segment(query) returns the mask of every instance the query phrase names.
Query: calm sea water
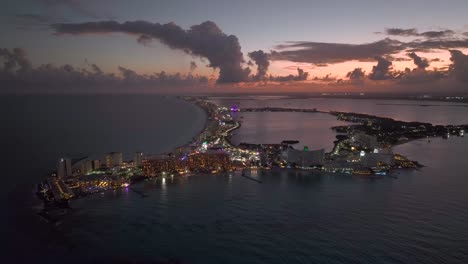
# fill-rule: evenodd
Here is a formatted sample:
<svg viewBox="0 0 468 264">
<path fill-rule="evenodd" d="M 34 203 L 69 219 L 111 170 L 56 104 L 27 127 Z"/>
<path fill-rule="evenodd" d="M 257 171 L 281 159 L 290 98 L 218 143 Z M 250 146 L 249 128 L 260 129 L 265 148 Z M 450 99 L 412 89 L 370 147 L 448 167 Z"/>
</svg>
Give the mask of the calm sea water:
<svg viewBox="0 0 468 264">
<path fill-rule="evenodd" d="M 396 179 L 388 177 L 373 179 L 343 175 L 321 175 L 309 172 L 281 171 L 254 172 L 253 176 L 263 180 L 262 184 L 236 175 L 206 175 L 178 178 L 169 178 L 139 183 L 134 188 L 147 194 L 145 199 L 132 191 L 119 190 L 74 201 L 72 205 L 76 212 L 66 217 L 60 226 L 53 228 L 42 222 L 34 214 L 34 201 L 30 186 L 54 166 L 56 158 L 64 154 L 75 155 L 99 153 L 115 150 L 131 153 L 136 150 L 155 153 L 166 151 L 189 140 L 203 126 L 203 113 L 189 104 L 172 99 L 155 96 L 55 96 L 33 97 L 2 97 L 2 123 L 7 125 L 3 139 L 6 164 L 5 177 L 11 179 L 2 192 L 7 204 L 6 231 L 3 256 L 16 258 L 17 262 L 31 261 L 38 256 L 40 262 L 56 263 L 70 260 L 87 261 L 162 261 L 175 260 L 185 263 L 468 263 L 468 196 L 465 191 L 468 184 L 465 169 L 468 142 L 466 138 L 435 139 L 430 143 L 418 141 L 398 146 L 395 150 L 426 165 L 421 171 L 400 171 Z M 308 134 L 323 141 L 334 138 L 332 131 L 311 123 L 321 122 L 327 126 L 335 121 L 325 116 L 314 114 L 287 113 L 274 116 L 267 112 L 243 117 L 244 124 L 238 132 L 254 140 L 264 137 L 270 140 L 284 139 L 280 136 L 285 132 L 291 139 L 303 139 L 306 144 L 317 146 L 319 141 L 307 139 Z M 452 116 L 455 107 L 425 107 L 427 119 L 437 116 Z M 415 106 L 413 116 L 423 115 Z M 389 111 L 386 116 L 392 116 L 396 110 Z M 291 108 L 287 100 L 282 104 Z M 365 104 L 375 105 L 375 100 Z"/>
<path fill-rule="evenodd" d="M 212 98 L 213 101 L 221 105 L 231 106 L 236 105 L 242 108 L 257 107 L 280 107 L 310 109 L 316 108 L 322 111 L 335 111 L 354 112 L 388 117 L 404 121 L 415 121 L 426 122 L 445 125 L 452 124 L 468 124 L 468 104 L 431 101 L 386 100 L 367 100 L 361 99 L 357 100 L 349 99 L 319 98 L 294 99 L 279 97 L 274 97 L 254 96 L 252 97 L 242 97 L 231 99 L 224 97 Z"/>
<path fill-rule="evenodd" d="M 324 148 L 327 151 L 331 151 L 333 147 L 333 143 L 336 139 L 336 134 L 330 127 L 349 124 L 345 122 L 339 121 L 332 115 L 321 113 L 306 113 L 284 112 L 247 112 L 245 113 L 235 113 L 234 118 L 242 123 L 241 128 L 233 132 L 232 141 L 234 144 L 245 143 L 261 143 L 265 144 L 272 143 L 280 143 L 284 140 L 296 140 L 301 141 L 294 147 L 301 148 L 306 145 L 312 150 Z"/>
</svg>

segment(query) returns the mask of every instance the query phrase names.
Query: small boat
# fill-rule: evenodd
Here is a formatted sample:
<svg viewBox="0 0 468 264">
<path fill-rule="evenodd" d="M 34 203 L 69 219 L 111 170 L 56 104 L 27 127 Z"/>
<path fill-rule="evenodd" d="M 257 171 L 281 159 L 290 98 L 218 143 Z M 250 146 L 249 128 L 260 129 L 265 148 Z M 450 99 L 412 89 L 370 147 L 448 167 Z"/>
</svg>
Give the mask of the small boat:
<svg viewBox="0 0 468 264">
<path fill-rule="evenodd" d="M 389 171 L 384 169 L 372 169 L 371 172 L 376 175 L 383 175 L 383 176 L 387 175 Z"/>
<path fill-rule="evenodd" d="M 355 175 L 372 175 L 372 172 L 369 170 L 354 170 L 353 173 Z"/>
</svg>

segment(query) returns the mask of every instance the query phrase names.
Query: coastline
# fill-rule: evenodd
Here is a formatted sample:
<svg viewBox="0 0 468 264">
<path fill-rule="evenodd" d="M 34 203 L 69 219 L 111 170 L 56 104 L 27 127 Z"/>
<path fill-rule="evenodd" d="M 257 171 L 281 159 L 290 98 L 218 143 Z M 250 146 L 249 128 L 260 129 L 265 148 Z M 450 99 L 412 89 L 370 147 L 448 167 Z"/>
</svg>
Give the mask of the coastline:
<svg viewBox="0 0 468 264">
<path fill-rule="evenodd" d="M 393 147 L 426 137 L 432 129 L 432 124 L 415 122 L 407 122 L 399 121 L 388 118 L 356 113 L 329 111 L 320 111 L 316 109 L 274 108 L 248 108 L 244 109 L 221 107 L 203 98 L 188 96 L 179 96 L 175 98 L 193 104 L 203 115 L 203 127 L 194 135 L 190 141 L 174 148 L 173 152 L 185 147 L 192 150 L 184 155 L 198 154 L 206 144 L 205 149 L 220 149 L 231 159 L 232 165 L 239 157 L 241 161 L 230 168 L 243 169 L 262 168 L 269 169 L 274 167 L 285 168 L 293 168 L 301 170 L 315 170 L 335 173 L 342 172 L 365 175 L 386 172 L 399 168 L 409 168 L 416 169 L 422 166 L 418 162 L 409 160 L 401 155 L 390 153 L 399 161 L 391 165 L 380 167 L 356 164 L 341 160 L 336 162 L 329 158 L 334 152 L 339 153 L 343 151 L 349 155 L 359 155 L 358 151 L 366 151 L 371 154 L 374 148 L 358 146 L 352 149 L 348 144 L 350 136 L 358 132 L 371 136 L 376 134 L 375 130 L 385 133 L 390 131 L 391 135 L 380 137 L 378 142 L 382 146 L 386 145 L 391 151 Z M 291 112 L 324 113 L 334 116 L 339 120 L 346 121 L 356 124 L 331 128 L 346 131 L 348 136 L 342 140 L 336 141 L 332 152 L 326 154 L 325 162 L 320 165 L 302 164 L 289 164 L 289 161 L 283 160 L 276 154 L 275 158 L 270 159 L 269 165 L 260 165 L 260 154 L 269 155 L 267 148 L 275 148 L 279 151 L 284 148 L 285 144 L 246 144 L 246 146 L 236 146 L 231 142 L 232 133 L 241 127 L 241 122 L 232 118 L 232 112 Z M 127 188 L 133 191 L 131 185 L 148 178 L 161 176 L 157 174 L 147 174 L 146 171 L 140 170 L 141 174 L 135 174 L 126 178 L 124 182 L 120 181 L 119 185 L 114 184 L 104 189 L 88 190 L 80 192 L 76 195 L 72 192 L 70 198 L 62 195 L 68 195 L 67 191 L 52 195 L 51 202 L 46 194 L 42 198 L 38 187 L 37 195 L 44 203 L 43 217 L 55 209 L 64 210 L 69 210 L 68 201 L 74 199 L 94 193 L 121 188 Z M 381 130 L 380 126 L 389 123 L 403 127 L 412 124 L 428 126 L 413 135 L 414 129 L 409 126 L 409 130 L 403 129 L 401 134 L 394 135 L 395 131 L 391 129 Z M 65 179 L 49 179 L 49 186 L 64 184 Z M 200 172 L 196 167 L 194 171 L 186 171 L 185 173 L 196 173 L 203 172 L 206 168 L 200 168 Z M 451 128 L 450 133 L 456 133 L 453 126 L 438 126 L 444 129 Z M 410 133 L 404 142 L 400 140 L 405 133 Z M 163 169 L 173 175 L 178 171 Z M 166 157 L 174 157 L 172 153 L 168 153 Z M 437 135 L 442 135 L 440 128 Z M 145 193 L 138 193 L 144 198 Z M 463 126 L 455 128 L 461 130 Z M 145 158 L 150 160 L 150 155 Z M 341 144 L 344 140 L 347 144 Z M 218 170 L 209 171 L 213 173 Z M 78 190 L 83 187 L 79 185 Z"/>
<path fill-rule="evenodd" d="M 193 105 L 197 108 L 202 110 L 202 112 L 204 115 L 203 127 L 197 132 L 193 135 L 192 140 L 188 141 L 188 142 L 175 147 L 173 150 L 189 146 L 195 142 L 197 137 L 199 137 L 207 128 L 209 124 L 209 120 L 210 116 L 208 110 L 196 103 L 192 98 L 196 97 L 178 96 L 177 95 L 176 99 L 179 100 L 186 102 Z M 159 153 L 162 154 L 164 153 Z"/>
</svg>

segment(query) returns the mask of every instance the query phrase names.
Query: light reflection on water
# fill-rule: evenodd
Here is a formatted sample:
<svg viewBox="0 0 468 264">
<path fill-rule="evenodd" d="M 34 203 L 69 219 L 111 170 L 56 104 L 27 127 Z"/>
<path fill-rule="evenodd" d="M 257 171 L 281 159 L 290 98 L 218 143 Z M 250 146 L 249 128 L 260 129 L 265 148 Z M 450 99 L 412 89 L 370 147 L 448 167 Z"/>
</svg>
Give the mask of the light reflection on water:
<svg viewBox="0 0 468 264">
<path fill-rule="evenodd" d="M 396 100 L 363 100 L 323 98 L 290 99 L 270 100 L 254 100 L 230 99 L 225 98 L 221 99 L 213 99 L 218 105 L 229 106 L 236 104 L 240 108 L 273 107 L 279 107 L 309 109 L 315 108 L 322 111 L 333 111 L 354 112 L 374 115 L 393 118 L 398 120 L 409 121 L 429 122 L 429 123 L 446 125 L 451 124 L 468 124 L 468 104 L 457 103 L 418 101 Z"/>
<path fill-rule="evenodd" d="M 369 263 L 419 262 L 424 263 L 464 263 L 468 255 L 466 237 L 468 233 L 465 220 L 468 215 L 468 203 L 464 187 L 468 182 L 457 158 L 468 148 L 468 141 L 462 137 L 449 140 L 435 140 L 431 143 L 414 142 L 399 146 L 396 151 L 410 156 L 437 151 L 445 153 L 444 160 L 449 167 L 442 168 L 446 174 L 441 174 L 441 168 L 428 166 L 419 171 L 409 170 L 399 170 L 398 180 L 389 177 L 375 178 L 336 174 L 323 174 L 311 171 L 304 172 L 292 170 L 253 171 L 252 176 L 258 177 L 262 184 L 240 176 L 238 172 L 231 175 L 201 175 L 174 179 L 173 184 L 166 180 L 139 183 L 135 188 L 151 187 L 147 189 L 148 198 L 142 199 L 135 194 L 129 193 L 131 203 L 131 216 L 124 225 L 136 231 L 145 225 L 145 232 L 137 235 L 129 231 L 123 235 L 132 240 L 145 240 L 152 245 L 151 251 L 144 245 L 128 245 L 123 256 L 133 255 L 142 259 L 173 258 L 190 263 L 284 263 L 288 262 Z M 100 220 L 93 225 L 79 224 L 96 218 L 96 210 L 105 212 L 113 209 L 121 203 L 117 199 L 105 204 L 84 200 L 76 204 L 85 213 L 68 225 L 94 234 L 108 243 L 97 248 L 101 253 L 114 246 L 113 238 L 124 231 L 112 222 Z M 111 233 L 98 231 L 105 226 L 113 228 Z M 431 155 L 421 159 L 430 165 Z M 198 254 L 206 249 L 210 249 L 208 254 Z M 82 237 L 78 231 L 76 240 Z M 167 198 L 167 204 L 160 201 Z M 160 195 L 164 192 L 166 197 Z"/>
<path fill-rule="evenodd" d="M 52 232 L 42 224 L 33 223 L 34 216 L 17 210 L 7 226 L 15 236 L 8 246 L 17 245 L 11 252 L 27 249 L 35 253 L 30 257 L 36 261 L 36 256 L 49 263 L 68 262 L 72 258 L 105 262 L 112 260 L 153 261 L 174 259 L 191 263 L 468 263 L 468 230 L 466 220 L 468 216 L 468 199 L 466 195 L 468 180 L 464 166 L 468 141 L 464 138 L 453 137 L 448 140 L 418 141 L 398 146 L 395 150 L 427 165 L 420 171 L 400 171 L 397 178 L 372 179 L 347 175 L 335 175 L 289 170 L 258 171 L 256 175 L 262 184 L 239 176 L 239 171 L 231 175 L 205 175 L 151 180 L 139 183 L 131 187 L 145 193 L 147 198 L 131 191 L 120 190 L 73 201 L 72 205 L 77 212 L 65 218 L 62 225 Z M 74 98 L 60 97 L 49 99 L 54 109 L 42 109 L 43 103 L 21 102 L 23 115 L 6 123 L 8 128 L 15 127 L 15 134 L 7 133 L 8 138 L 26 138 L 13 149 L 32 154 L 28 161 L 34 169 L 24 170 L 22 166 L 15 166 L 19 171 L 11 174 L 11 178 L 32 177 L 27 181 L 34 183 L 47 172 L 61 153 L 102 153 L 113 148 L 121 148 L 130 152 L 137 146 L 143 149 L 164 151 L 173 147 L 171 142 L 188 140 L 199 128 L 191 115 L 193 108 L 171 107 L 170 100 L 145 97 L 124 97 Z M 275 117 L 269 113 L 262 116 L 250 117 L 259 122 L 270 120 L 268 124 L 245 123 L 244 130 L 237 130 L 253 140 L 269 137 L 264 131 L 274 131 L 268 141 L 284 140 L 282 134 L 313 147 L 334 137 L 330 129 L 313 125 L 320 114 L 302 118 L 286 115 Z M 285 102 L 276 99 L 275 104 L 324 109 L 338 107 L 343 111 L 348 107 L 357 110 L 375 109 L 375 114 L 385 113 L 412 119 L 467 123 L 468 114 L 458 111 L 463 108 L 393 106 L 392 112 L 390 106 L 377 106 L 375 101 L 297 101 L 289 100 Z M 21 208 L 25 196 L 13 195 L 5 200 L 11 203 L 10 208 Z M 163 130 L 158 124 L 173 120 L 182 120 L 194 130 L 187 132 L 181 124 L 167 123 L 172 128 Z M 121 111 L 119 119 L 106 120 L 109 103 Z M 130 110 L 144 107 L 142 117 L 117 106 L 126 104 Z M 89 120 L 81 115 L 103 117 L 101 122 Z M 255 101 L 256 106 L 268 105 L 275 100 Z M 171 118 L 157 114 L 171 108 Z M 92 129 L 87 126 L 85 131 L 78 129 L 83 124 L 93 124 Z M 65 110 L 59 116 L 54 116 L 57 107 Z M 143 122 L 152 119 L 160 121 L 149 124 Z M 63 120 L 79 120 L 69 125 Z M 36 135 L 31 135 L 31 130 L 43 131 Z M 68 137 L 76 138 L 76 142 L 66 141 Z M 11 107 L 2 112 L 7 113 L 16 107 Z M 134 125 L 130 127 L 122 127 L 122 123 Z M 136 123 L 135 116 L 143 118 Z M 96 143 L 96 137 L 104 140 Z M 50 134 L 45 127 L 51 127 Z M 308 134 L 308 129 L 316 132 Z"/>
</svg>

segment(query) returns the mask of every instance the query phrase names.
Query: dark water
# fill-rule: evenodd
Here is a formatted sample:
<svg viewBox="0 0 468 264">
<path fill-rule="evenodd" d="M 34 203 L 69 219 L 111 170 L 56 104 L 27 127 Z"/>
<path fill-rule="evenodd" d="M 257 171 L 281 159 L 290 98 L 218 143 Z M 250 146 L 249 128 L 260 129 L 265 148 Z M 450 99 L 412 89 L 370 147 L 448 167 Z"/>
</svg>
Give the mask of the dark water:
<svg viewBox="0 0 468 264">
<path fill-rule="evenodd" d="M 242 142 L 247 143 L 277 144 L 284 140 L 296 140 L 301 141 L 294 147 L 299 148 L 307 146 L 311 149 L 319 149 L 323 148 L 327 151 L 331 151 L 333 147 L 333 143 L 336 139 L 336 134 L 331 130 L 331 126 L 346 125 L 346 122 L 339 121 L 332 115 L 321 113 L 307 113 L 285 112 L 247 112 L 245 113 L 237 113 L 233 116 L 242 123 L 241 128 L 233 132 L 232 143 L 237 144 Z"/>
<path fill-rule="evenodd" d="M 468 124 L 468 104 L 460 103 L 452 103 L 433 101 L 384 100 L 365 100 L 361 99 L 357 100 L 349 99 L 323 98 L 315 98 L 295 99 L 279 97 L 274 97 L 257 96 L 253 97 L 241 97 L 232 99 L 223 97 L 212 99 L 219 104 L 229 106 L 236 105 L 242 108 L 257 107 L 283 107 L 292 108 L 311 109 L 316 108 L 322 111 L 335 111 L 352 112 L 389 117 L 398 120 L 428 122 L 434 124 L 448 125 L 451 124 Z"/>
<path fill-rule="evenodd" d="M 8 242 L 3 255 L 23 262 L 39 256 L 41 262 L 57 263 L 73 259 L 106 262 L 111 260 L 146 261 L 178 260 L 184 263 L 468 263 L 468 197 L 466 190 L 468 183 L 465 168 L 468 145 L 466 138 L 452 138 L 448 140 L 418 141 L 399 146 L 395 150 L 427 165 L 420 171 L 399 171 L 398 180 L 390 177 L 374 179 L 344 175 L 318 175 L 310 172 L 282 171 L 257 172 L 251 175 L 262 180 L 262 184 L 236 175 L 205 175 L 180 178 L 169 178 L 141 183 L 133 187 L 147 194 L 146 199 L 132 191 L 119 190 L 74 201 L 75 214 L 66 217 L 59 227 L 51 228 L 38 220 L 31 212 L 32 199 L 27 183 L 38 179 L 53 166 L 57 155 L 62 153 L 105 152 L 110 148 L 130 152 L 137 146 L 147 152 L 165 151 L 189 139 L 202 126 L 203 118 L 199 118 L 193 107 L 168 98 L 148 97 L 133 97 L 115 96 L 113 106 L 124 105 L 118 111 L 127 112 L 124 119 L 105 114 L 109 108 L 101 106 L 109 99 L 102 97 L 48 97 L 49 104 L 43 106 L 38 100 L 19 98 L 2 99 L 2 116 L 11 116 L 9 109 L 17 113 L 29 109 L 19 120 L 11 118 L 4 122 L 10 122 L 9 137 L 21 142 L 11 140 L 4 153 L 10 153 L 18 143 L 18 165 L 5 174 L 24 184 L 9 185 L 13 192 L 7 192 L 7 235 L 1 237 Z M 93 132 L 70 129 L 66 135 L 51 132 L 62 139 L 63 145 L 56 143 L 47 132 L 39 138 L 28 134 L 52 125 L 50 120 L 62 115 L 40 107 L 53 107 L 64 101 L 73 108 L 67 108 L 73 119 L 82 120 L 82 110 L 92 115 L 93 109 L 102 109 L 89 120 L 99 116 L 106 126 L 96 123 L 93 129 L 97 133 L 110 132 L 137 116 L 134 126 L 124 126 L 124 130 L 99 143 L 85 145 L 85 140 L 93 140 Z M 136 123 L 145 120 L 166 120 L 166 122 L 146 122 L 147 128 L 139 127 Z M 69 143 L 68 137 L 81 139 L 80 144 Z M 164 119 L 170 112 L 172 119 Z M 35 147 L 27 147 L 35 142 Z"/>
<path fill-rule="evenodd" d="M 3 239 L 5 247 L 0 247 L 0 251 L 11 253 L 28 249 L 28 254 L 15 254 L 20 259 L 24 258 L 28 260 L 50 246 L 44 255 L 44 259 L 55 255 L 56 250 L 48 243 L 57 232 L 49 230 L 37 217 L 32 209 L 37 209 L 40 205 L 33 195 L 33 184 L 45 178 L 55 167 L 58 157 L 67 156 L 77 158 L 89 155 L 100 155 L 112 151 L 121 151 L 127 159 L 132 159 L 134 151 L 142 151 L 146 153 L 158 153 L 170 151 L 175 147 L 190 141 L 195 134 L 202 129 L 205 119 L 203 111 L 191 104 L 176 99 L 150 95 L 109 95 L 89 96 L 85 95 L 75 96 L 43 95 L 39 96 L 0 96 L 0 108 L 2 168 L 2 185 L 1 194 L 6 214 L 1 219 Z"/>
</svg>

